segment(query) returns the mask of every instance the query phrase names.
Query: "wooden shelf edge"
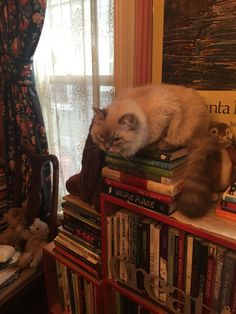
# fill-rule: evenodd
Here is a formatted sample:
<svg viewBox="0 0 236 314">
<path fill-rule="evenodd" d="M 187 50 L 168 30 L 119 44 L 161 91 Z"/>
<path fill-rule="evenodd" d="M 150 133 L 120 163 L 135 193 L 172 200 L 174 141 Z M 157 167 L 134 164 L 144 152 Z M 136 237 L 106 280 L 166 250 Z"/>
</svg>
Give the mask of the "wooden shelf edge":
<svg viewBox="0 0 236 314">
<path fill-rule="evenodd" d="M 75 263 L 57 252 L 54 250 L 55 246 L 54 242 L 52 241 L 43 248 L 45 254 L 49 255 L 55 259 L 60 261 L 62 263 L 67 266 L 72 270 L 79 274 L 81 276 L 85 278 L 89 281 L 98 286 L 102 284 L 102 280 L 98 280 L 92 276 L 80 267 Z"/>
<path fill-rule="evenodd" d="M 235 250 L 236 246 L 236 241 L 224 236 L 202 229 L 196 227 L 182 222 L 175 219 L 169 216 L 166 216 L 148 209 L 127 202 L 112 196 L 102 193 L 101 196 L 101 208 L 103 212 L 105 207 L 104 203 L 108 202 L 119 206 L 124 207 L 132 211 L 134 211 L 140 214 L 147 216 L 176 228 L 181 229 L 187 232 L 215 243 L 219 245 L 224 246 L 233 250 Z"/>
</svg>

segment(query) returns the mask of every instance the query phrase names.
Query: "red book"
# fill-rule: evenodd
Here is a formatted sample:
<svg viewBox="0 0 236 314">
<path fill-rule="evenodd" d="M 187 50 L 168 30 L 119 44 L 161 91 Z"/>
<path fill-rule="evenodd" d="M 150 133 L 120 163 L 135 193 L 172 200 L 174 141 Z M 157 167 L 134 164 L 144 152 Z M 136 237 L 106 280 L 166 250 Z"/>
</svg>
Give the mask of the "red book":
<svg viewBox="0 0 236 314">
<path fill-rule="evenodd" d="M 106 178 L 121 182 L 126 184 L 135 186 L 156 193 L 163 194 L 168 196 L 173 197 L 177 195 L 181 192 L 183 184 L 183 180 L 179 180 L 168 185 L 161 182 L 158 182 L 141 177 L 135 176 L 116 169 L 111 168 L 108 166 L 102 168 L 102 175 Z"/>
<path fill-rule="evenodd" d="M 225 209 L 232 211 L 235 211 L 236 213 L 236 204 L 234 203 L 232 203 L 228 201 L 222 201 L 222 202 L 221 206 Z"/>
<path fill-rule="evenodd" d="M 219 207 L 218 206 L 215 210 L 215 212 L 216 216 L 226 219 L 236 222 L 236 211 L 235 213 L 227 211 Z"/>
<path fill-rule="evenodd" d="M 120 189 L 135 193 L 145 197 L 149 197 L 151 198 L 159 201 L 166 204 L 170 204 L 174 202 L 174 198 L 166 195 L 161 194 L 154 192 L 149 191 L 135 186 L 127 184 L 117 181 L 109 179 L 106 178 L 105 181 L 106 184 L 111 186 L 120 188 Z"/>
<path fill-rule="evenodd" d="M 205 285 L 203 301 L 204 305 L 205 305 L 210 308 L 211 304 L 212 296 L 212 292 L 214 277 L 215 262 L 216 256 L 216 245 L 209 243 L 208 253 L 207 272 Z M 210 312 L 206 309 L 204 309 L 203 314 L 208 313 Z"/>
</svg>

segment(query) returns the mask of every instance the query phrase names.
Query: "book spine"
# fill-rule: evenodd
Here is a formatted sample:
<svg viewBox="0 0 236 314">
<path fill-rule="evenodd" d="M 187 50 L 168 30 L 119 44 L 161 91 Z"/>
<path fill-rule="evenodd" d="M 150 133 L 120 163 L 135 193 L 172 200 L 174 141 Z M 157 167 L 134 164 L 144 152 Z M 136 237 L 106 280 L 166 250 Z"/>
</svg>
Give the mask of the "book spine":
<svg viewBox="0 0 236 314">
<path fill-rule="evenodd" d="M 224 210 L 220 208 L 216 208 L 215 210 L 215 214 L 219 217 L 230 220 L 236 222 L 236 212 L 234 213 Z"/>
<path fill-rule="evenodd" d="M 215 269 L 214 274 L 214 280 L 212 290 L 212 299 L 211 308 L 217 312 L 218 312 L 219 304 L 220 299 L 221 295 L 222 276 L 223 270 L 224 257 L 225 251 L 226 249 L 222 247 L 217 246 L 216 253 Z"/>
<path fill-rule="evenodd" d="M 100 225 L 93 223 L 93 222 L 82 217 L 77 215 L 71 210 L 67 208 L 64 208 L 63 211 L 63 215 L 64 219 L 70 219 L 70 220 L 75 222 L 80 225 L 85 225 L 94 229 L 99 230 L 101 229 Z"/>
<path fill-rule="evenodd" d="M 169 215 L 171 213 L 175 210 L 175 204 L 167 205 L 169 204 L 160 203 L 160 201 L 147 197 L 128 191 L 115 187 L 105 184 L 104 187 L 104 192 L 108 194 L 123 200 L 134 204 L 154 211 L 159 212 L 165 215 Z"/>
<path fill-rule="evenodd" d="M 216 252 L 216 245 L 209 243 L 208 251 L 208 255 L 207 272 L 206 282 L 205 286 L 203 300 L 204 298 L 204 304 L 210 308 L 211 304 L 211 300 L 213 283 L 214 277 L 213 279 L 214 273 L 215 264 Z M 208 313 L 207 311 L 206 313 Z"/>
<path fill-rule="evenodd" d="M 78 224 L 66 218 L 66 219 L 63 220 L 62 225 L 64 229 L 69 231 L 73 234 L 74 234 L 79 238 L 92 244 L 95 246 L 97 246 L 101 245 L 101 232 L 96 230 L 96 229 L 91 228 L 91 227 L 84 224 Z"/>
<path fill-rule="evenodd" d="M 74 294 L 75 304 L 75 314 L 81 314 L 80 305 L 80 294 L 78 282 L 78 277 L 76 273 L 72 272 L 72 282 Z"/>
<path fill-rule="evenodd" d="M 181 148 L 175 151 L 158 151 L 156 150 L 152 151 L 144 150 L 139 153 L 140 157 L 152 158 L 153 159 L 166 162 L 170 162 L 185 156 L 187 155 L 188 151 L 186 147 L 182 148 Z"/>
<path fill-rule="evenodd" d="M 222 201 L 221 206 L 225 209 L 229 210 L 233 212 L 236 212 L 236 204 L 230 202 L 224 201 Z"/>
<path fill-rule="evenodd" d="M 189 298 L 191 294 L 191 285 L 192 277 L 191 279 L 192 273 L 192 267 L 193 249 L 193 243 L 194 239 L 193 236 L 189 235 L 187 236 L 187 240 L 186 265 L 186 270 L 185 285 L 185 289 L 186 297 L 188 297 Z"/>
<path fill-rule="evenodd" d="M 168 274 L 168 232 L 169 226 L 165 224 L 162 224 L 161 226 L 160 237 L 160 270 L 159 275 L 162 280 L 167 284 Z M 166 302 L 167 298 L 167 294 L 164 292 L 160 290 L 159 294 L 159 298 L 162 302 Z"/>
<path fill-rule="evenodd" d="M 112 235 L 112 216 L 108 216 L 106 217 L 107 223 L 107 262 L 108 274 L 108 278 L 112 278 L 110 264 L 112 256 L 112 240 L 113 242 Z"/>
<path fill-rule="evenodd" d="M 113 169 L 106 166 L 106 167 L 103 168 L 102 173 L 103 177 L 131 185 L 153 192 L 158 193 L 172 197 L 173 197 L 180 193 L 182 188 L 182 181 L 179 181 L 171 185 L 168 185 L 157 182 L 143 178 L 127 174 L 118 170 Z"/>
<path fill-rule="evenodd" d="M 63 285 L 63 290 L 65 303 L 65 307 L 66 311 L 65 312 L 69 314 L 71 313 L 71 306 L 69 290 L 68 280 L 67 273 L 67 267 L 65 265 L 61 264 L 62 279 Z"/>
<path fill-rule="evenodd" d="M 146 270 L 147 273 L 151 272 L 150 271 L 150 227 L 151 219 L 147 218 L 146 218 L 142 221 L 141 234 L 141 241 L 142 245 L 141 250 L 142 254 L 141 255 L 141 267 Z"/>
<path fill-rule="evenodd" d="M 106 184 L 110 186 L 118 187 L 119 188 L 127 191 L 136 193 L 140 195 L 154 199 L 166 204 L 168 204 L 173 203 L 174 199 L 173 197 L 170 197 L 159 193 L 153 192 L 127 184 L 117 181 L 106 178 L 105 181 Z"/>
<path fill-rule="evenodd" d="M 150 274 L 158 277 L 159 279 L 160 258 L 160 244 L 159 246 L 160 240 L 160 224 L 155 222 L 151 222 L 150 227 Z M 153 294 L 158 301 L 159 295 L 159 288 L 158 290 L 159 283 L 155 279 L 154 284 L 155 285 L 153 288 Z"/>
<path fill-rule="evenodd" d="M 71 311 L 71 313 L 75 313 L 76 307 L 75 300 L 76 302 L 75 298 L 73 286 L 72 277 L 72 272 L 68 267 L 67 270 L 67 275 L 68 287 L 70 299 Z"/>
<path fill-rule="evenodd" d="M 54 239 L 55 246 L 56 245 L 60 246 L 70 252 L 71 252 L 75 253 L 77 257 L 81 259 L 82 261 L 86 261 L 91 265 L 97 265 L 99 261 L 95 258 L 93 257 L 89 254 L 84 249 L 80 249 L 73 245 L 68 241 L 65 240 L 58 236 Z"/>
<path fill-rule="evenodd" d="M 95 246 L 94 245 L 94 238 L 93 238 L 89 241 L 82 240 L 84 239 L 82 238 L 77 236 L 73 233 L 69 231 L 64 229 L 62 225 L 61 227 L 58 228 L 58 232 L 59 234 L 61 233 L 66 236 L 70 238 L 72 240 L 79 243 L 81 245 L 88 249 L 89 249 L 96 254 L 101 254 L 101 249 Z"/>
<path fill-rule="evenodd" d="M 101 259 L 101 255 L 95 253 L 89 249 L 88 250 L 85 246 L 81 245 L 77 242 L 71 239 L 67 236 L 61 233 L 56 237 L 57 241 L 66 243 L 66 244 L 71 246 L 75 249 L 84 257 L 89 259 L 89 258 L 93 259 L 97 261 L 100 261 Z"/>
<path fill-rule="evenodd" d="M 61 203 L 63 209 L 68 209 L 72 211 L 79 217 L 81 217 L 88 220 L 88 221 L 92 221 L 91 222 L 99 225 L 101 222 L 101 218 L 97 216 L 92 215 L 91 212 L 86 211 L 86 210 L 79 207 L 75 205 L 68 202 L 69 201 L 65 201 Z"/>
<path fill-rule="evenodd" d="M 140 219 L 139 216 L 134 213 L 133 212 L 130 216 L 130 231 L 129 235 L 130 239 L 129 241 L 130 245 L 129 258 L 131 263 L 135 265 L 137 264 L 138 246 L 138 227 Z"/>
<path fill-rule="evenodd" d="M 89 273 L 93 275 L 94 277 L 99 278 L 100 276 L 100 275 L 99 271 L 94 268 L 81 260 L 81 258 L 76 252 L 72 251 L 68 248 L 64 247 L 61 246 L 60 243 L 55 242 L 55 251 L 59 253 L 67 258 L 77 264 L 82 268 L 83 268 Z"/>
<path fill-rule="evenodd" d="M 208 255 L 208 243 L 202 242 L 201 244 L 200 261 L 199 279 L 199 292 L 203 294 L 204 293 L 204 289 L 206 280 L 207 273 Z"/>
<path fill-rule="evenodd" d="M 169 228 L 168 237 L 168 285 L 173 286 L 174 284 L 174 256 L 173 252 L 175 251 L 175 237 L 179 235 L 179 229 L 173 228 L 175 227 L 171 227 Z"/>
<path fill-rule="evenodd" d="M 122 209 L 119 213 L 120 229 L 120 257 L 121 255 L 123 259 L 126 260 L 129 255 L 129 245 L 128 241 L 129 237 L 129 229 L 128 231 L 129 225 L 129 218 L 127 212 L 126 212 L 123 210 Z M 128 278 L 127 270 L 126 265 L 123 261 L 120 261 L 120 278 L 125 282 L 127 282 Z"/>
<path fill-rule="evenodd" d="M 139 170 L 137 170 L 128 168 L 126 169 L 117 169 L 115 170 L 122 171 L 131 175 L 138 177 L 145 178 L 145 179 L 160 183 L 166 185 L 170 185 L 176 182 L 177 179 L 175 178 L 169 178 L 162 176 L 154 175 L 146 172 L 142 172 Z M 115 169 L 113 166 L 111 167 L 114 169 Z"/>
<path fill-rule="evenodd" d="M 222 287 L 220 300 L 219 309 L 220 314 L 221 312 L 225 306 L 230 307 L 231 305 L 231 299 L 233 288 L 234 280 L 236 280 L 236 256 L 235 252 L 229 251 L 230 252 L 226 252 L 224 261 L 222 277 Z"/>
<path fill-rule="evenodd" d="M 56 264 L 57 277 L 58 285 L 58 292 L 59 300 L 62 311 L 65 311 L 66 307 L 65 309 L 65 301 L 63 289 L 63 281 L 62 276 L 61 265 L 60 265 L 61 263 L 57 260 L 55 260 Z"/>
<path fill-rule="evenodd" d="M 184 158 L 181 158 L 175 161 L 169 162 L 154 160 L 156 159 L 147 158 L 141 157 L 143 158 L 137 157 L 131 157 L 129 160 L 135 163 L 138 163 L 151 166 L 156 167 L 163 169 L 171 170 L 177 167 L 183 163 L 184 162 Z"/>
<path fill-rule="evenodd" d="M 178 273 L 177 277 L 178 281 L 177 280 L 179 290 L 184 291 L 184 287 L 185 281 L 184 283 L 185 264 L 185 251 L 186 253 L 185 246 L 186 235 L 185 232 L 182 230 L 180 230 L 179 233 L 179 243 L 178 248 L 179 246 L 178 259 Z M 180 291 L 178 291 L 178 300 L 183 303 L 180 303 L 178 309 L 179 307 L 180 311 L 183 311 L 183 307 L 184 297 Z"/>
<path fill-rule="evenodd" d="M 140 164 L 141 163 L 136 163 L 129 161 L 116 158 L 110 156 L 106 156 L 105 159 L 105 160 L 108 165 L 112 165 L 128 168 L 137 169 L 140 171 L 146 172 L 157 175 L 164 176 L 169 178 L 173 176 L 177 173 L 176 169 L 172 170 L 164 169 L 148 165 Z"/>
</svg>

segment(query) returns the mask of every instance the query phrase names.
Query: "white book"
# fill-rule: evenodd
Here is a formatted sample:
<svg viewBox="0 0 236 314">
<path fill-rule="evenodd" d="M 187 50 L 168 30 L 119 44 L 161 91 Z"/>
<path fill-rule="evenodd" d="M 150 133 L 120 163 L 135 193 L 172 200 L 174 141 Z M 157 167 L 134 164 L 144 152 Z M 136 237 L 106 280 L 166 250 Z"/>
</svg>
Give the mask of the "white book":
<svg viewBox="0 0 236 314">
<path fill-rule="evenodd" d="M 190 297 L 191 291 L 191 285 L 192 267 L 192 263 L 193 251 L 193 247 L 194 237 L 190 235 L 188 235 L 187 238 L 187 246 L 186 269 L 185 289 L 185 292 L 186 296 Z"/>
</svg>

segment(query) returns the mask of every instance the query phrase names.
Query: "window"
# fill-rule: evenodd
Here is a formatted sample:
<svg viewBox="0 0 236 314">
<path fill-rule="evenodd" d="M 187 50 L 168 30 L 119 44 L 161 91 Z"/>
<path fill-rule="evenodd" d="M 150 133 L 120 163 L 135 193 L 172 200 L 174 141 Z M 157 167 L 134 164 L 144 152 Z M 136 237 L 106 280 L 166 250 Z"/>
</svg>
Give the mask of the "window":
<svg viewBox="0 0 236 314">
<path fill-rule="evenodd" d="M 36 53 L 34 62 L 36 79 L 36 85 L 42 107 L 48 138 L 50 153 L 57 155 L 60 162 L 60 195 L 66 194 L 65 183 L 68 178 L 80 171 L 82 154 L 92 117 L 92 106 L 102 107 L 111 101 L 113 96 L 113 44 L 114 40 L 113 5 L 113 0 L 48 0 L 45 23 Z"/>
</svg>

